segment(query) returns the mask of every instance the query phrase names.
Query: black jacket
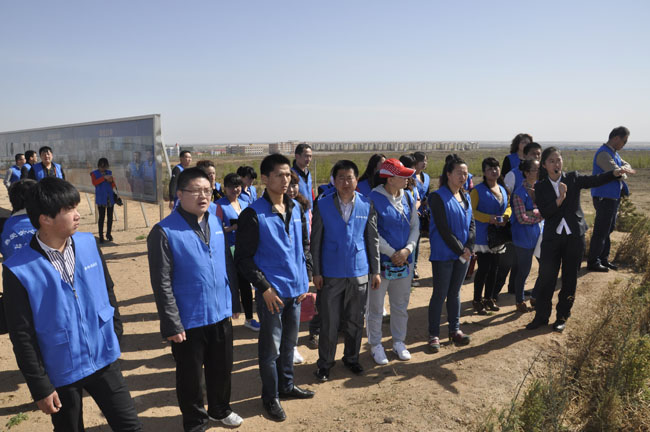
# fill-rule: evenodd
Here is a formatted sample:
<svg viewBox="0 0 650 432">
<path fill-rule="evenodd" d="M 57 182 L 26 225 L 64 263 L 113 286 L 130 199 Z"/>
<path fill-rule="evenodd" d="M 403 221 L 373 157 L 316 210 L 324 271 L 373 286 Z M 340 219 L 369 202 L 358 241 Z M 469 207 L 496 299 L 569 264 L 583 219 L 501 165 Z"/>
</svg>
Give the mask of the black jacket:
<svg viewBox="0 0 650 432">
<path fill-rule="evenodd" d="M 599 186 L 616 179 L 612 171 L 597 175 L 587 176 L 581 175 L 576 171 L 567 173 L 562 173 L 560 181 L 567 186 L 566 198 L 558 208 L 556 203 L 557 197 L 553 185 L 548 177 L 535 184 L 535 202 L 541 214 L 545 220 L 543 235 L 543 240 L 549 240 L 555 235 L 558 226 L 564 217 L 573 235 L 583 237 L 588 227 L 585 221 L 580 202 L 580 190 Z"/>
</svg>

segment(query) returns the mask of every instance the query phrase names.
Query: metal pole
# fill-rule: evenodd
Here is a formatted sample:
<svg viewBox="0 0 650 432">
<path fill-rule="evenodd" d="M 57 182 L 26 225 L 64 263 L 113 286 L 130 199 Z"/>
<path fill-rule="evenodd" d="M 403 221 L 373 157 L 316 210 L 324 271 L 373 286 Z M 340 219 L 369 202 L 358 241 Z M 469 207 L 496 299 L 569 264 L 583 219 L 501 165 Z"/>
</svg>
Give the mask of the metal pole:
<svg viewBox="0 0 650 432">
<path fill-rule="evenodd" d="M 165 215 L 165 207 L 163 203 L 159 204 L 160 218 L 160 220 L 164 219 Z"/>
<path fill-rule="evenodd" d="M 97 217 L 96 212 L 94 212 L 94 206 L 93 206 L 89 197 L 89 194 L 85 193 L 85 195 L 87 199 L 88 204 L 91 214 L 95 213 L 96 219 Z M 97 220 L 96 221 L 97 223 Z"/>
<path fill-rule="evenodd" d="M 148 221 L 147 217 L 143 203 L 144 202 L 140 202 L 141 211 L 145 222 L 145 224 L 147 228 L 150 226 Z"/>
<path fill-rule="evenodd" d="M 128 214 L 127 210 L 128 204 L 128 200 L 125 199 L 124 202 L 124 231 L 128 231 Z"/>
</svg>

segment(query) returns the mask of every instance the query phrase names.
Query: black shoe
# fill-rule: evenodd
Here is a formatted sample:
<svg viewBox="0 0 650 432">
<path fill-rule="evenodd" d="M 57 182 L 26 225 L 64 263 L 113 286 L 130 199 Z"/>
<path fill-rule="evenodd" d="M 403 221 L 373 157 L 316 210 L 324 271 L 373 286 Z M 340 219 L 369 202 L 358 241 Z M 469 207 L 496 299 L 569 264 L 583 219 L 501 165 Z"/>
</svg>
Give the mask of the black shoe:
<svg viewBox="0 0 650 432">
<path fill-rule="evenodd" d="M 106 239 L 111 242 L 113 241 L 113 238 L 111 234 L 109 233 L 106 234 Z"/>
<path fill-rule="evenodd" d="M 100 234 L 99 239 L 99 243 L 101 244 L 105 243 L 105 240 L 102 234 L 101 236 Z"/>
<path fill-rule="evenodd" d="M 319 335 L 317 334 L 312 334 L 314 335 L 309 335 L 309 340 L 308 338 L 307 346 L 311 349 L 318 349 L 319 339 Z"/>
<path fill-rule="evenodd" d="M 344 362 L 344 366 L 349 369 L 352 373 L 358 376 L 362 375 L 364 374 L 364 370 L 362 366 L 357 362 L 358 363 L 350 363 Z"/>
<path fill-rule="evenodd" d="M 325 368 L 320 368 L 316 370 L 315 369 L 314 374 L 318 381 L 322 383 L 327 382 L 329 378 L 329 370 Z"/>
<path fill-rule="evenodd" d="M 279 394 L 280 398 L 285 399 L 306 399 L 314 397 L 314 392 L 309 390 L 302 389 L 299 387 L 294 385 L 292 389 L 288 392 L 280 392 Z"/>
<path fill-rule="evenodd" d="M 548 320 L 543 320 L 533 319 L 530 323 L 526 325 L 526 329 L 529 330 L 534 330 L 539 328 L 548 324 Z"/>
<path fill-rule="evenodd" d="M 610 262 L 604 262 L 606 263 L 602 263 L 602 265 L 610 269 L 610 270 L 614 270 L 614 271 L 618 270 L 619 266 Z"/>
<path fill-rule="evenodd" d="M 609 270 L 609 268 L 599 263 L 596 264 L 588 265 L 587 268 L 589 271 L 598 272 L 608 272 Z"/>
<path fill-rule="evenodd" d="M 557 319 L 555 323 L 553 325 L 553 331 L 561 333 L 562 332 L 563 332 L 566 326 L 566 320 L 561 319 Z"/>
<path fill-rule="evenodd" d="M 276 397 L 269 402 L 263 402 L 264 409 L 265 409 L 268 415 L 272 420 L 280 422 L 286 420 L 286 415 L 279 401 Z"/>
</svg>

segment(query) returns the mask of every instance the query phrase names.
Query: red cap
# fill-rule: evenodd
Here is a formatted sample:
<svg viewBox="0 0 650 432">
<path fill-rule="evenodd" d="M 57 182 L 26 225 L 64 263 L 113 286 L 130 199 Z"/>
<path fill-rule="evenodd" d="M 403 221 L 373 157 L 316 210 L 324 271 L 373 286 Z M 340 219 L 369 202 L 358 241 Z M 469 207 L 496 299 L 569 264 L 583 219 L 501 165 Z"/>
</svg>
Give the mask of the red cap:
<svg viewBox="0 0 650 432">
<path fill-rule="evenodd" d="M 414 174 L 415 170 L 410 168 L 406 168 L 398 159 L 391 158 L 385 160 L 380 167 L 379 173 L 380 177 L 386 178 L 395 176 L 400 177 L 406 178 L 410 177 Z"/>
</svg>

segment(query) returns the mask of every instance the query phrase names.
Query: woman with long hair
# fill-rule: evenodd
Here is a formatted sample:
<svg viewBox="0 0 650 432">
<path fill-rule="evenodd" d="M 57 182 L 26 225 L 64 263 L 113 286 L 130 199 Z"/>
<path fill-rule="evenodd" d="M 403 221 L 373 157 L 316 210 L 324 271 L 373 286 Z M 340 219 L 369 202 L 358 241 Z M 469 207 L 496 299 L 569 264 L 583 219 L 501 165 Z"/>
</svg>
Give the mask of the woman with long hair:
<svg viewBox="0 0 650 432">
<path fill-rule="evenodd" d="M 598 175 L 584 176 L 575 171 L 567 173 L 563 172 L 563 161 L 559 148 L 549 147 L 542 152 L 539 180 L 535 185 L 535 202 L 545 222 L 541 246 L 540 266 L 538 279 L 539 291 L 535 305 L 536 313 L 533 320 L 525 327 L 531 331 L 549 323 L 552 307 L 552 299 L 560 267 L 562 267 L 562 282 L 556 309 L 556 320 L 552 327 L 555 332 L 562 332 L 570 315 L 576 292 L 577 274 L 584 254 L 585 242 L 584 235 L 587 228 L 580 202 L 580 193 L 582 189 L 597 187 L 619 178 L 630 171 L 623 168 L 618 168 Z"/>
<path fill-rule="evenodd" d="M 375 174 L 379 169 L 382 164 L 386 159 L 386 156 L 382 154 L 373 154 L 369 160 L 366 169 L 359 179 L 357 186 L 357 191 L 365 196 L 369 196 L 371 191 L 375 186 Z"/>
<path fill-rule="evenodd" d="M 510 153 L 504 158 L 501 172 L 504 177 L 510 170 L 518 167 L 520 162 L 520 161 L 524 159 L 524 149 L 527 144 L 533 141 L 533 137 L 529 134 L 525 133 L 518 133 L 513 139 L 511 143 L 510 149 Z"/>
<path fill-rule="evenodd" d="M 440 351 L 440 325 L 442 308 L 446 299 L 449 337 L 452 343 L 459 346 L 467 345 L 471 338 L 460 330 L 460 290 L 468 268 L 475 239 L 475 228 L 470 199 L 468 195 L 463 189 L 468 174 L 467 163 L 455 154 L 446 161 L 440 179 L 441 187 L 430 194 L 428 200 L 431 211 L 431 215 L 429 236 L 431 248 L 430 260 L 432 264 L 433 288 L 428 310 L 428 345 L 434 353 Z"/>
</svg>

